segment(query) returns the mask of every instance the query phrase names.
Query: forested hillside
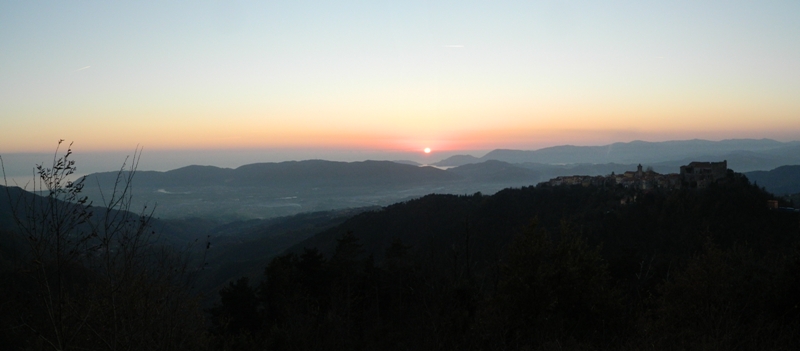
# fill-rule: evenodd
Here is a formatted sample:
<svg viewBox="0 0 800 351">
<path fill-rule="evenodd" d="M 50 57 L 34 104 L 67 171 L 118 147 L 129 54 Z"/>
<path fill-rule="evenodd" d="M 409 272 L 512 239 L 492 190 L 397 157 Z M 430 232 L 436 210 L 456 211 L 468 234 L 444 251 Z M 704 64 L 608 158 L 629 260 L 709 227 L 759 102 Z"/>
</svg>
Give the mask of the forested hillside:
<svg viewBox="0 0 800 351">
<path fill-rule="evenodd" d="M 755 171 L 747 173 L 747 177 L 753 182 L 769 191 L 778 195 L 791 194 L 795 194 L 800 193 L 800 165 L 786 165 L 767 171 Z"/>
<path fill-rule="evenodd" d="M 0 273 L 3 279 L 0 343 L 18 349 L 186 349 L 233 350 L 288 349 L 404 350 L 609 349 L 795 349 L 800 347 L 800 213 L 786 208 L 793 205 L 778 198 L 780 210 L 770 210 L 767 203 L 777 198 L 736 173 L 706 188 L 641 191 L 614 186 L 544 186 L 505 189 L 493 195 L 429 195 L 389 206 L 307 214 L 266 221 L 245 221 L 212 228 L 214 220 L 162 221 L 124 211 L 125 205 L 110 211 L 80 207 L 69 189 L 43 197 L 5 188 L 28 204 L 42 204 L 32 218 L 22 213 L 22 232 L 7 226 L 0 235 Z M 192 253 L 175 246 L 212 231 L 221 233 Z M 233 273 L 240 277 L 223 286 L 217 298 L 198 295 L 197 285 L 218 286 Z M 13 218 L 6 203 L 0 219 L 7 225 Z M 165 241 L 154 235 L 156 230 L 168 233 Z M 50 226 L 65 218 L 68 227 Z M 210 309 L 202 305 L 210 297 L 215 302 Z M 122 220 L 105 220 L 118 214 Z"/>
<path fill-rule="evenodd" d="M 799 346 L 800 309 L 796 308 L 800 291 L 800 214 L 768 210 L 766 204 L 773 196 L 749 184 L 745 177 L 734 176 L 709 188 L 640 193 L 618 188 L 576 187 L 551 187 L 508 189 L 491 196 L 433 195 L 361 214 L 298 245 L 266 266 L 262 283 L 239 279 L 220 292 L 221 300 L 211 312 L 217 346 L 307 349 L 682 349 L 789 349 Z"/>
</svg>

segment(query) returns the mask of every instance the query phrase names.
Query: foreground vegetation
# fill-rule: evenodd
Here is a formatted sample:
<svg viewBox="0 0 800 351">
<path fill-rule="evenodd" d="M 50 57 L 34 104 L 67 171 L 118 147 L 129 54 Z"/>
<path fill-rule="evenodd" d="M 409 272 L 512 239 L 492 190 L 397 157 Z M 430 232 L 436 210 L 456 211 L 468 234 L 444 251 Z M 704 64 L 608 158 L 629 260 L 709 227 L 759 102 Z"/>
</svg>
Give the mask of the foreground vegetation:
<svg viewBox="0 0 800 351">
<path fill-rule="evenodd" d="M 732 178 L 709 189 L 640 193 L 614 188 L 528 188 L 504 191 L 493 196 L 433 196 L 388 207 L 383 212 L 363 214 L 344 224 L 330 256 L 312 247 L 280 256 L 270 263 L 260 284 L 239 279 L 220 292 L 220 302 L 211 311 L 215 348 L 226 349 L 498 349 L 796 349 L 800 342 L 800 300 L 800 218 L 797 213 L 771 212 L 765 206 L 771 195 L 747 183 L 745 178 Z M 402 229 L 391 228 L 396 218 L 417 218 Z M 375 242 L 387 242 L 385 233 L 400 233 L 381 252 Z M 619 200 L 636 195 L 636 202 L 622 206 Z M 473 223 L 466 230 L 463 218 Z M 535 217 L 518 218 L 524 212 Z"/>
<path fill-rule="evenodd" d="M 8 193 L 18 231 L 0 233 L 0 344 L 9 349 L 100 350 L 167 350 L 464 349 L 497 350 L 520 349 L 668 349 L 798 349 L 800 340 L 800 214 L 767 209 L 766 203 L 775 197 L 735 174 L 709 188 L 641 192 L 615 187 L 550 187 L 507 189 L 491 196 L 432 195 L 357 215 L 296 245 L 267 264 L 261 280 L 235 279 L 220 291 L 216 305 L 204 309 L 192 288 L 197 269 L 174 245 L 168 245 L 150 230 L 151 212 L 131 213 L 127 179 L 120 179 L 120 192 L 101 207 L 87 207 L 80 196 L 81 184 L 59 182 L 73 167 L 67 158 L 41 170 L 44 198 Z"/>
<path fill-rule="evenodd" d="M 18 188 L 3 188 L 3 220 L 15 223 L 13 232 L 0 232 L 0 309 L 0 345 L 7 350 L 178 350 L 204 347 L 205 324 L 198 300 L 189 290 L 193 270 L 184 254 L 165 242 L 151 227 L 152 212 L 144 208 L 137 214 L 131 211 L 131 180 L 138 162 L 137 154 L 130 160 L 128 173 L 120 171 L 113 191 L 106 194 L 103 206 L 93 207 L 81 193 L 83 182 L 69 180 L 76 168 L 69 149 L 62 155 L 56 154 L 50 167 L 37 166 L 37 178 L 30 194 Z"/>
</svg>

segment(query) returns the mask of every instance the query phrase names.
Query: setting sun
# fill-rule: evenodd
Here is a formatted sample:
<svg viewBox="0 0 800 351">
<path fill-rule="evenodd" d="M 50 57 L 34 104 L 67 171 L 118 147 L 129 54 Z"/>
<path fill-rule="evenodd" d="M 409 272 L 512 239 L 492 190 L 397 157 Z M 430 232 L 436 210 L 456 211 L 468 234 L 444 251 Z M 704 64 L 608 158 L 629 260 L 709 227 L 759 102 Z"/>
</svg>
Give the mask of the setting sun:
<svg viewBox="0 0 800 351">
<path fill-rule="evenodd" d="M 428 147 L 427 146 L 424 150 L 424 153 L 428 154 L 431 153 L 431 149 Z"/>
</svg>

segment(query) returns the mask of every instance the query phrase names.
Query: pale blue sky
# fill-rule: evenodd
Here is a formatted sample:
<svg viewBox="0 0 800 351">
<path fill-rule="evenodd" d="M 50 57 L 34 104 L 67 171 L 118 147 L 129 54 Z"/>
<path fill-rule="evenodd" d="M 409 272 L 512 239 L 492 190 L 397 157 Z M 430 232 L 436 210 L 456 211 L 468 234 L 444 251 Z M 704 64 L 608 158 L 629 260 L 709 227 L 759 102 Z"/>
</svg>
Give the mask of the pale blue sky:
<svg viewBox="0 0 800 351">
<path fill-rule="evenodd" d="M 57 139 L 75 140 L 78 150 L 132 150 L 138 143 L 152 150 L 183 149 L 339 149 L 369 151 L 451 150 L 528 149 L 560 144 L 595 144 L 635 140 L 758 138 L 800 140 L 800 1 L 546 1 L 490 2 L 449 1 L 357 2 L 334 1 L 246 2 L 57 2 L 1 1 L 0 6 L 0 153 L 50 150 Z"/>
</svg>

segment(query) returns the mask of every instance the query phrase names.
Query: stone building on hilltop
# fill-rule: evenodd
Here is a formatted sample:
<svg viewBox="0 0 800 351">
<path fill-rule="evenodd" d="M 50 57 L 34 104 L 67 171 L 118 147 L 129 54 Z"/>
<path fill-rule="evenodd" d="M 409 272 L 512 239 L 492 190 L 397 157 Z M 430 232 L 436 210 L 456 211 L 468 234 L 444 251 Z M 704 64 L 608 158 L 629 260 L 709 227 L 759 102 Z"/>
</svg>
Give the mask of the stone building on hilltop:
<svg viewBox="0 0 800 351">
<path fill-rule="evenodd" d="M 602 186 L 615 185 L 630 189 L 649 190 L 658 188 L 667 189 L 694 188 L 705 188 L 717 181 L 724 179 L 728 175 L 727 160 L 720 162 L 693 162 L 680 168 L 680 173 L 662 174 L 657 173 L 650 169 L 644 170 L 640 163 L 635 171 L 627 171 L 621 174 L 613 174 L 606 176 L 561 176 L 539 184 L 541 186 L 569 186 L 574 185 L 591 186 Z"/>
<path fill-rule="evenodd" d="M 727 161 L 725 160 L 721 162 L 692 162 L 688 165 L 682 166 L 680 168 L 680 174 L 683 182 L 690 188 L 706 188 L 712 183 L 726 177 L 727 173 Z"/>
</svg>

